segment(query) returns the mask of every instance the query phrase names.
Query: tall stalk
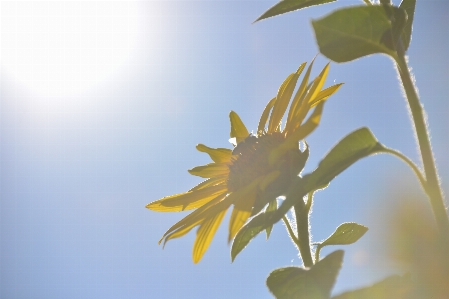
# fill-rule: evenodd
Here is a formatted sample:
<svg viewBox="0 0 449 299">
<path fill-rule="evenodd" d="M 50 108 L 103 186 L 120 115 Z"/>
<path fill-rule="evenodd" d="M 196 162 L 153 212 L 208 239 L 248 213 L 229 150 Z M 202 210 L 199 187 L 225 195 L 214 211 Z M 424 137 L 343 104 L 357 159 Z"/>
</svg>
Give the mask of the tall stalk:
<svg viewBox="0 0 449 299">
<path fill-rule="evenodd" d="M 417 140 L 419 146 L 427 184 L 424 187 L 429 199 L 437 224 L 441 238 L 448 247 L 449 245 L 449 221 L 440 185 L 432 151 L 423 108 L 420 101 L 409 70 L 404 51 L 400 49 L 396 58 L 397 67 L 407 98 L 408 104 L 410 109 Z M 402 48 L 401 44 L 398 48 Z"/>
<path fill-rule="evenodd" d="M 309 212 L 303 200 L 301 198 L 294 207 L 295 216 L 296 220 L 297 233 L 300 253 L 302 259 L 305 267 L 309 267 L 313 266 L 313 262 L 310 245 L 309 226 Z"/>
</svg>

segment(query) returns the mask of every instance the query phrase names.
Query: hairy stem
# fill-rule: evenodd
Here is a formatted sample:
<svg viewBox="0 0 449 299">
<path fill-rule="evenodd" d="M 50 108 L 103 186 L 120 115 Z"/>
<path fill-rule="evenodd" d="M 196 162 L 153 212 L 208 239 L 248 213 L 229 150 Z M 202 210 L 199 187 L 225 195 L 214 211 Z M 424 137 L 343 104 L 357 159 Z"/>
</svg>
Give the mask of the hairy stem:
<svg viewBox="0 0 449 299">
<path fill-rule="evenodd" d="M 392 149 L 386 148 L 385 148 L 380 152 L 387 153 L 388 153 L 397 157 L 407 164 L 414 172 L 418 179 L 424 191 L 427 192 L 427 183 L 423 175 L 419 169 L 409 158 L 398 151 Z"/>
<path fill-rule="evenodd" d="M 299 251 L 305 267 L 309 267 L 313 266 L 312 254 L 311 253 L 309 231 L 309 212 L 302 198 L 298 202 L 298 203 L 294 205 L 294 210 L 296 218 L 297 233 L 298 239 Z"/>
<path fill-rule="evenodd" d="M 294 232 L 293 231 L 292 226 L 291 226 L 289 221 L 286 216 L 283 216 L 282 219 L 284 223 L 285 224 L 289 235 L 292 240 L 296 245 L 299 250 L 300 244 L 299 246 L 299 241 Z"/>
<path fill-rule="evenodd" d="M 442 241 L 447 245 L 449 245 L 449 221 L 445 206 L 443 197 L 438 178 L 438 176 L 431 147 L 425 119 L 423 107 L 420 102 L 406 61 L 405 54 L 399 51 L 396 60 L 399 74 L 405 91 L 413 122 L 424 168 L 427 185 L 426 192 L 429 198 L 432 208 L 439 230 Z"/>
</svg>

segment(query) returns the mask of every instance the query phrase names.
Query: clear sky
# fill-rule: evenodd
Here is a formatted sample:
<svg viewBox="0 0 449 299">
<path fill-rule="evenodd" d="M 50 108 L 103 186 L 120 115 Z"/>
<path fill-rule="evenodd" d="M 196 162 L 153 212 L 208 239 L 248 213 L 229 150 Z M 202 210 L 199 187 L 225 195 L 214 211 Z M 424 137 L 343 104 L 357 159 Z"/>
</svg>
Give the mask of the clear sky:
<svg viewBox="0 0 449 299">
<path fill-rule="evenodd" d="M 286 77 L 305 61 L 310 61 L 318 52 L 309 21 L 345 5 L 363 5 L 362 1 L 341 1 L 288 14 L 253 24 L 252 22 L 276 1 L 185 1 L 122 2 L 1 2 L 0 175 L 0 298 L 271 298 L 264 281 L 271 270 L 288 265 L 300 265 L 301 261 L 282 224 L 277 223 L 268 242 L 260 235 L 231 263 L 227 235 L 227 216 L 202 261 L 194 266 L 191 256 L 195 232 L 169 242 L 164 250 L 157 243 L 164 231 L 185 214 L 152 212 L 144 208 L 146 204 L 161 197 L 186 191 L 201 180 L 188 174 L 186 170 L 209 162 L 209 157 L 194 150 L 199 142 L 212 147 L 229 147 L 229 111 L 236 111 L 250 130 L 255 130 L 262 110 Z M 400 160 L 382 155 L 364 159 L 336 178 L 327 189 L 316 194 L 311 223 L 314 242 L 327 238 L 341 222 L 354 221 L 370 227 L 368 232 L 358 243 L 345 247 L 345 261 L 333 293 L 369 284 L 396 271 L 383 257 L 382 250 L 377 245 L 384 229 L 380 223 L 391 203 L 387 198 L 393 189 L 420 190 L 412 173 Z M 391 59 L 377 55 L 344 64 L 332 64 L 326 86 L 341 82 L 345 84 L 325 107 L 321 126 L 307 139 L 312 152 L 304 173 L 312 171 L 327 151 L 343 136 L 360 127 L 368 126 L 383 144 L 399 150 L 420 164 L 406 107 Z M 449 191 L 449 117 L 449 34 L 449 2 L 445 0 L 418 0 L 409 55 L 422 101 L 428 114 L 433 146 L 444 190 Z M 314 74 L 328 62 L 324 56 L 318 56 Z M 323 255 L 340 247 L 323 249 Z"/>
</svg>

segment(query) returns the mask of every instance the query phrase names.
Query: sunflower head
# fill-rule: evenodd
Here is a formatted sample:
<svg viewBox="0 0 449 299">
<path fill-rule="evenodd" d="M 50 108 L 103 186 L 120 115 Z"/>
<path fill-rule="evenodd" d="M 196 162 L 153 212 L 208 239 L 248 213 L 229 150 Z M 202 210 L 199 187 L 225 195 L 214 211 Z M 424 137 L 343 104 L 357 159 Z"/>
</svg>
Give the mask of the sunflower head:
<svg viewBox="0 0 449 299">
<path fill-rule="evenodd" d="M 300 174 L 308 157 L 308 147 L 304 140 L 319 124 L 325 100 L 339 89 L 341 84 L 334 85 L 326 89 L 322 90 L 329 68 L 329 63 L 315 79 L 309 82 L 309 78 L 313 63 L 312 62 L 295 94 L 292 98 L 298 79 L 307 64 L 302 64 L 296 72 L 288 76 L 279 89 L 277 96 L 270 101 L 265 108 L 260 119 L 256 134 L 250 134 L 238 115 L 234 112 L 230 113 L 231 130 L 230 137 L 235 141 L 233 150 L 222 148 L 211 148 L 201 144 L 197 145 L 197 149 L 208 154 L 213 162 L 203 166 L 198 166 L 188 171 L 192 174 L 207 179 L 185 193 L 169 196 L 150 203 L 145 207 L 160 212 L 175 212 L 196 209 L 194 211 L 172 226 L 163 236 L 159 243 L 183 236 L 195 227 L 199 226 L 193 249 L 193 262 L 198 263 L 207 249 L 227 210 L 232 206 L 232 213 L 230 219 L 228 241 L 231 241 L 250 216 L 258 213 L 269 202 L 274 200 L 285 192 L 294 178 Z M 299 147 L 299 141 L 304 141 L 305 148 L 302 152 Z M 285 117 L 285 125 L 282 127 L 281 120 Z"/>
</svg>

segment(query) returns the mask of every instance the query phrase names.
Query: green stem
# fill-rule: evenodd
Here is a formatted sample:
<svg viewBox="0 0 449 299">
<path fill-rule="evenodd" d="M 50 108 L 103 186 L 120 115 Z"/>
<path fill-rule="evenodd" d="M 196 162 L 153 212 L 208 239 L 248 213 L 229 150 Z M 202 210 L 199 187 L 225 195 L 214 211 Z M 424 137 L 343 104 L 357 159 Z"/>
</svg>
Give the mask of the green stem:
<svg viewBox="0 0 449 299">
<path fill-rule="evenodd" d="M 427 184 L 426 192 L 429 198 L 432 208 L 439 230 L 442 241 L 448 245 L 449 243 L 449 221 L 440 187 L 437 173 L 425 120 L 424 111 L 420 101 L 409 71 L 404 52 L 399 50 L 396 60 L 399 73 L 407 98 L 413 121 L 421 155 Z"/>
<path fill-rule="evenodd" d="M 319 258 L 320 252 L 322 247 L 319 245 L 318 245 L 315 252 L 315 262 L 316 264 L 319 260 Z"/>
<path fill-rule="evenodd" d="M 313 266 L 313 262 L 311 253 L 309 231 L 309 214 L 304 202 L 301 198 L 294 206 L 294 210 L 296 218 L 297 233 L 298 239 L 299 251 L 305 267 L 309 267 Z"/>
<path fill-rule="evenodd" d="M 290 237 L 299 249 L 300 245 L 299 246 L 299 241 L 295 234 L 296 233 L 294 233 L 289 221 L 285 215 L 282 218 L 283 221 L 287 228 L 288 233 Z"/>
<path fill-rule="evenodd" d="M 417 166 L 407 157 L 398 151 L 392 149 L 386 148 L 385 148 L 380 152 L 388 153 L 393 155 L 397 157 L 407 164 L 415 173 L 416 177 L 417 176 L 424 191 L 427 192 L 427 183 L 423 175 Z"/>
<path fill-rule="evenodd" d="M 307 199 L 307 201 L 305 207 L 308 213 L 310 213 L 311 208 L 313 199 L 313 193 L 315 192 L 311 191 L 313 192 L 309 192 Z"/>
</svg>

